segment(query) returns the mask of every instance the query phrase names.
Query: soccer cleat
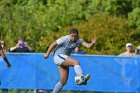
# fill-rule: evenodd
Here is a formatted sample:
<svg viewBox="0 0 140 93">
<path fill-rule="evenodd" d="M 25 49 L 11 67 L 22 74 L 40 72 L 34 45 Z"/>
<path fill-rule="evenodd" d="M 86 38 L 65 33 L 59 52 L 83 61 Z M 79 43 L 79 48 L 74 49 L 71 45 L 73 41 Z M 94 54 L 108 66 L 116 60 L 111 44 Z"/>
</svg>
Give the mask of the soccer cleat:
<svg viewBox="0 0 140 93">
<path fill-rule="evenodd" d="M 87 82 L 90 78 L 90 74 L 87 74 L 85 77 L 85 82 L 84 80 L 83 85 L 87 85 Z"/>
<path fill-rule="evenodd" d="M 87 74 L 85 78 L 85 79 L 87 82 L 90 78 L 90 74 Z"/>
</svg>

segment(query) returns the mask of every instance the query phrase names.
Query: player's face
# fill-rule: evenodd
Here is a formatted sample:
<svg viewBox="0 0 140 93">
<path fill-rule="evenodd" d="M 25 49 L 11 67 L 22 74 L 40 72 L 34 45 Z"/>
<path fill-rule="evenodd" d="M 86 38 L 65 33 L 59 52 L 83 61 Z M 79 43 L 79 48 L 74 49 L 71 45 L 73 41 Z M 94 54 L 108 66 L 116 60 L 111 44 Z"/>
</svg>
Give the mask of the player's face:
<svg viewBox="0 0 140 93">
<path fill-rule="evenodd" d="M 4 45 L 5 47 L 5 42 L 3 41 L 0 42 L 0 43 L 3 49 Z"/>
<path fill-rule="evenodd" d="M 76 33 L 71 33 L 71 41 L 73 41 L 73 42 L 77 40 L 79 37 L 80 36 Z"/>
</svg>

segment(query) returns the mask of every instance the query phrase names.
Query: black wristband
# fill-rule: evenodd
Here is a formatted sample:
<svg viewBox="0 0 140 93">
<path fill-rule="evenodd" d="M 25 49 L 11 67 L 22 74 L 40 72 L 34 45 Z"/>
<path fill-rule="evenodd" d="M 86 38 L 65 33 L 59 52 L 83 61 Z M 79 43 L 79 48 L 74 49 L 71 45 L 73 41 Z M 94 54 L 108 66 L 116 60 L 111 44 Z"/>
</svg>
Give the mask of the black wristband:
<svg viewBox="0 0 140 93">
<path fill-rule="evenodd" d="M 6 63 L 9 64 L 10 64 L 7 58 L 3 58 Z"/>
</svg>

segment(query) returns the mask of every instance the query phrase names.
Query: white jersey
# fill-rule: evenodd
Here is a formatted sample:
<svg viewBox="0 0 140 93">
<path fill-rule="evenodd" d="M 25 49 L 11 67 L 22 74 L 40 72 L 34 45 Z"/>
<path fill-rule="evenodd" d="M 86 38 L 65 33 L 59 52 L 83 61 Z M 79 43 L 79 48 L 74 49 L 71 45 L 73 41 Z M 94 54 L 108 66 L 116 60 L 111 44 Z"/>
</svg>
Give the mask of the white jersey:
<svg viewBox="0 0 140 93">
<path fill-rule="evenodd" d="M 56 41 L 58 45 L 55 49 L 54 54 L 54 55 L 59 54 L 61 54 L 70 55 L 72 50 L 73 49 L 78 46 L 80 46 L 83 41 L 83 39 L 78 39 L 78 40 L 74 42 L 70 40 L 71 36 L 69 35 L 65 36 L 62 37 L 57 40 Z"/>
</svg>

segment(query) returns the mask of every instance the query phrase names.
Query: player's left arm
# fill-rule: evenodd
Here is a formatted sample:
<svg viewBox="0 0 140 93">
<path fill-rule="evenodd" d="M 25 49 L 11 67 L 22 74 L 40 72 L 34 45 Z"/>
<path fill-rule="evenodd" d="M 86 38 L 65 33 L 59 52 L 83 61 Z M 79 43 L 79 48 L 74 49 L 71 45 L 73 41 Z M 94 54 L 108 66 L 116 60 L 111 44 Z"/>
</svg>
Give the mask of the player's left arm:
<svg viewBox="0 0 140 93">
<path fill-rule="evenodd" d="M 5 62 L 6 62 L 7 66 L 8 67 L 9 67 L 10 69 L 11 65 L 3 51 L 4 50 L 0 50 L 0 53 Z"/>
<path fill-rule="evenodd" d="M 96 42 L 96 38 L 93 38 L 90 43 L 86 42 L 85 41 L 81 42 L 81 46 L 82 45 L 88 48 L 92 47 Z"/>
</svg>

